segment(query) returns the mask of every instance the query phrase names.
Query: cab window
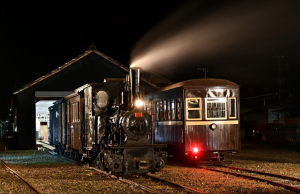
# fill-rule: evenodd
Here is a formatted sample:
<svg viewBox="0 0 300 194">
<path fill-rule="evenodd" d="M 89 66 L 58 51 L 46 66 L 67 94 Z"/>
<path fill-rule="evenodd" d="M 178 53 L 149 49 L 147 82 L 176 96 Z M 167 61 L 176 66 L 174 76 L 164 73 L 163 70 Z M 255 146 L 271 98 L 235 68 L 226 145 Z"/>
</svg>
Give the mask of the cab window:
<svg viewBox="0 0 300 194">
<path fill-rule="evenodd" d="M 202 105 L 201 98 L 186 98 L 186 120 L 202 120 Z"/>
<path fill-rule="evenodd" d="M 206 98 L 205 101 L 205 115 L 207 120 L 228 119 L 227 118 L 227 107 L 226 109 L 227 102 L 226 98 Z"/>
</svg>

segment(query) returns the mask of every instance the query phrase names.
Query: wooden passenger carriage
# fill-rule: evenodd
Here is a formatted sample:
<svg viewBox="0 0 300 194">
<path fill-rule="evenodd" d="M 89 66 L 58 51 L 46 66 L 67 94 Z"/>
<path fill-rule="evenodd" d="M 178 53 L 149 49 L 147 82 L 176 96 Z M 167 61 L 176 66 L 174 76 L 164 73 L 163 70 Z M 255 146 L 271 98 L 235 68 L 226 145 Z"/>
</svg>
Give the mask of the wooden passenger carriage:
<svg viewBox="0 0 300 194">
<path fill-rule="evenodd" d="M 226 151 L 231 152 L 240 149 L 241 145 L 240 138 L 240 125 L 239 92 L 239 85 L 227 80 L 219 79 L 194 79 L 167 86 L 159 89 L 149 94 L 145 98 L 146 104 L 145 108 L 153 116 L 153 128 L 155 135 L 155 143 L 159 143 L 168 144 L 168 154 L 183 155 L 196 159 L 223 160 L 222 152 Z"/>
</svg>

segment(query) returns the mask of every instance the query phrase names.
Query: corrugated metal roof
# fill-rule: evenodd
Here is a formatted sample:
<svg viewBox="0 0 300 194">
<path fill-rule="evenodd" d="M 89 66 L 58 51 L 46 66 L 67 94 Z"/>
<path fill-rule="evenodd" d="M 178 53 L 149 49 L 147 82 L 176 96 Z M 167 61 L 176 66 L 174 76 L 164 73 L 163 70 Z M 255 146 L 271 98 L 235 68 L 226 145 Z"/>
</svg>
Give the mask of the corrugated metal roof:
<svg viewBox="0 0 300 194">
<path fill-rule="evenodd" d="M 94 44 L 92 44 L 89 48 L 89 50 L 87 51 L 75 58 L 61 66 L 47 74 L 29 83 L 24 86 L 19 90 L 13 93 L 14 95 L 19 93 L 36 84 L 59 72 L 64 69 L 76 62 L 93 52 L 106 59 L 125 71 L 129 72 L 129 68 L 128 68 L 110 57 L 105 55 L 97 50 Z M 143 81 L 156 88 L 158 88 L 158 86 L 148 80 L 142 78 Z"/>
</svg>

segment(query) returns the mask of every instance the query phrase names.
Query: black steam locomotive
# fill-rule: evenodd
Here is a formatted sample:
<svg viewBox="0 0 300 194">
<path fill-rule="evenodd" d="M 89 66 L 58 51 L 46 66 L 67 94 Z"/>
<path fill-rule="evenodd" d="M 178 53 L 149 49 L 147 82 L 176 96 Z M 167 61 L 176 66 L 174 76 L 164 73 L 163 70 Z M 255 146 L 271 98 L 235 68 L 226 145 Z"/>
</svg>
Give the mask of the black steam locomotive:
<svg viewBox="0 0 300 194">
<path fill-rule="evenodd" d="M 50 144 L 56 145 L 56 152 L 96 165 L 101 169 L 108 172 L 110 171 L 115 174 L 159 172 L 164 166 L 167 158 L 167 153 L 162 149 L 167 146 L 164 144 L 154 144 L 153 136 L 152 117 L 144 110 L 144 106 L 141 100 L 140 83 L 140 68 L 134 71 L 130 69 L 130 79 L 128 75 L 125 79 L 110 79 L 106 82 L 101 83 L 87 84 L 75 90 L 75 93 L 68 96 L 54 103 L 54 106 L 50 107 L 50 115 L 49 140 Z"/>
</svg>

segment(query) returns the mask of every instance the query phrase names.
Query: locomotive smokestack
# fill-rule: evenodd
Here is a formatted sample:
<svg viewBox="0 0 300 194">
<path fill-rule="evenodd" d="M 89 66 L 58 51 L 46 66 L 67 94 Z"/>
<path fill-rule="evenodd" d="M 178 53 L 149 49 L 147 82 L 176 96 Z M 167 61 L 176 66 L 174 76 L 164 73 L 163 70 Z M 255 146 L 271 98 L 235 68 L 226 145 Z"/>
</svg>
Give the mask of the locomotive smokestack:
<svg viewBox="0 0 300 194">
<path fill-rule="evenodd" d="M 141 69 L 139 67 L 135 67 L 130 69 L 130 78 L 131 100 L 131 107 L 133 107 L 135 102 L 141 98 L 141 94 L 140 79 L 140 73 Z"/>
</svg>

